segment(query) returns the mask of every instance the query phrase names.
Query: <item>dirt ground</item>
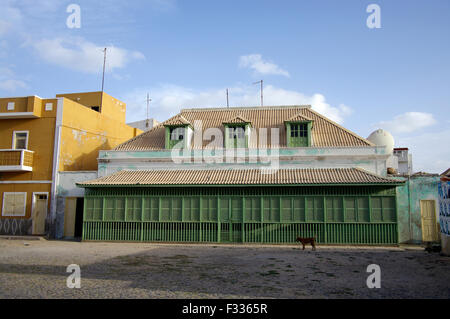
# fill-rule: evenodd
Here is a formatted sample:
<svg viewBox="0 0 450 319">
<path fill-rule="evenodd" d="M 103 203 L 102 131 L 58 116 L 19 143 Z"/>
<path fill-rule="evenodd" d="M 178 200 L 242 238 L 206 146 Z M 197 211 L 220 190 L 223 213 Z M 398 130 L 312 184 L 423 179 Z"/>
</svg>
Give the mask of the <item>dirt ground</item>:
<svg viewBox="0 0 450 319">
<path fill-rule="evenodd" d="M 318 247 L 317 251 L 312 251 L 310 246 L 304 252 L 297 246 L 204 245 L 132 243 L 108 243 L 53 241 L 42 240 L 38 241 L 8 240 L 0 239 L 0 298 L 290 298 L 450 298 L 450 257 L 441 256 L 437 253 L 429 253 L 418 247 Z M 378 264 L 381 268 L 381 288 L 369 289 L 365 283 L 369 275 L 366 271 L 369 264 Z M 66 281 L 70 273 L 65 272 L 69 264 L 78 264 L 81 269 L 81 288 L 67 289 Z"/>
</svg>

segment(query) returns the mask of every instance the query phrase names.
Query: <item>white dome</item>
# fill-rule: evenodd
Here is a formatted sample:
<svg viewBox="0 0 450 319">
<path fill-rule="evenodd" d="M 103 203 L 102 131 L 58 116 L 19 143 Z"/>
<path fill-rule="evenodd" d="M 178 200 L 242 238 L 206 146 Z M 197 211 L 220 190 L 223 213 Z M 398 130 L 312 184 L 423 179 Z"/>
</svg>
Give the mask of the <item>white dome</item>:
<svg viewBox="0 0 450 319">
<path fill-rule="evenodd" d="M 382 129 L 379 129 L 371 133 L 367 139 L 378 146 L 385 146 L 385 150 L 387 154 L 391 154 L 393 153 L 394 143 L 394 139 L 392 135 L 388 132 Z"/>
</svg>

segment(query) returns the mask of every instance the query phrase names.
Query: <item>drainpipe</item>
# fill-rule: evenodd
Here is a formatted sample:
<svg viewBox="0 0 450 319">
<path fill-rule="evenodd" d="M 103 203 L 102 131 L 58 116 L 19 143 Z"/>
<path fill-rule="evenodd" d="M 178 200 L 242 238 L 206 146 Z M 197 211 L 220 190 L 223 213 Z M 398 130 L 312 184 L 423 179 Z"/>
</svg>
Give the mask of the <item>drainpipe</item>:
<svg viewBox="0 0 450 319">
<path fill-rule="evenodd" d="M 57 187 L 59 178 L 58 171 L 59 167 L 61 136 L 62 119 L 63 111 L 63 106 L 64 98 L 59 97 L 61 98 L 57 98 L 57 110 L 55 126 L 54 146 L 53 153 L 53 163 L 52 176 L 50 210 L 50 219 L 48 223 L 49 227 L 48 232 L 48 237 L 52 238 L 56 237 L 57 232 L 56 227 L 56 219 L 57 197 L 56 199 L 57 191 Z"/>
</svg>

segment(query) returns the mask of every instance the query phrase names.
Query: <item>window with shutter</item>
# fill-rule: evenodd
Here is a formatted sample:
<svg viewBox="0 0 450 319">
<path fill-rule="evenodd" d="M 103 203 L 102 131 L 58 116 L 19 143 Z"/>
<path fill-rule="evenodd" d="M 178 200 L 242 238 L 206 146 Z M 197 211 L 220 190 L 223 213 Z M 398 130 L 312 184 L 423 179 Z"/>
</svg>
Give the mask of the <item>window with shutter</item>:
<svg viewBox="0 0 450 319">
<path fill-rule="evenodd" d="M 6 216 L 15 217 L 25 216 L 26 210 L 26 193 L 24 192 L 10 193 L 12 192 L 5 192 L 3 195 L 3 199 L 2 216 Z"/>
</svg>

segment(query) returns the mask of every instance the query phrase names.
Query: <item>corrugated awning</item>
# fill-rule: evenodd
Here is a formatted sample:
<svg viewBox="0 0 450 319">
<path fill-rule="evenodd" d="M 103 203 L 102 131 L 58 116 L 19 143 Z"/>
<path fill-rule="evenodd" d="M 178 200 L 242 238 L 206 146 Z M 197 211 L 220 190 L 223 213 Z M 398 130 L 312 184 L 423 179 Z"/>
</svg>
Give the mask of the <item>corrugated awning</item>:
<svg viewBox="0 0 450 319">
<path fill-rule="evenodd" d="M 282 169 L 274 170 L 272 174 L 259 169 L 232 169 L 210 170 L 137 170 L 133 171 L 127 170 L 120 171 L 111 175 L 93 180 L 77 183 L 78 186 L 83 187 L 120 186 L 137 186 L 168 185 L 177 186 L 190 185 L 194 186 L 209 185 L 259 185 L 263 186 L 268 185 L 360 185 L 401 184 L 401 181 L 377 175 L 359 168 L 324 168 L 320 169 Z"/>
</svg>

